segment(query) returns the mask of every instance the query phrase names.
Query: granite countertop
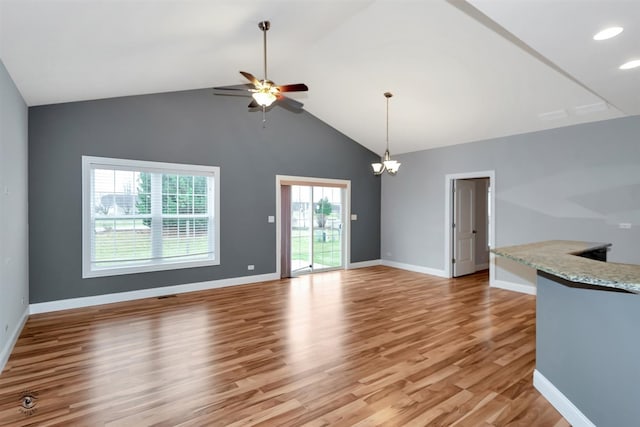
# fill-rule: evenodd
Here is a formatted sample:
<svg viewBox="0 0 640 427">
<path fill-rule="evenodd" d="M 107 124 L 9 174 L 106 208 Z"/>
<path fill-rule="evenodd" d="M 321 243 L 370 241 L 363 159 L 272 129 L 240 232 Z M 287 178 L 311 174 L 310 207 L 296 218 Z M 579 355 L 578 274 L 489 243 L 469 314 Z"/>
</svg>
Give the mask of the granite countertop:
<svg viewBox="0 0 640 427">
<path fill-rule="evenodd" d="M 604 262 L 584 258 L 576 255 L 611 246 L 611 244 L 574 241 L 553 240 L 521 245 L 504 247 L 492 249 L 493 253 L 521 263 L 545 272 L 573 282 L 620 289 L 634 293 L 640 294 L 640 265 Z"/>
</svg>

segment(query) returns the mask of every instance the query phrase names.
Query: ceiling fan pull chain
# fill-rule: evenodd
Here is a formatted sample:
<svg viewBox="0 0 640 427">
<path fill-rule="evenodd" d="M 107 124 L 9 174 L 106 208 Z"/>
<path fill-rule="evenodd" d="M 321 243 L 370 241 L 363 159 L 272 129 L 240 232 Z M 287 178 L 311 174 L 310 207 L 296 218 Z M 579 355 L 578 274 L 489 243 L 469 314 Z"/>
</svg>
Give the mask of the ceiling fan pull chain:
<svg viewBox="0 0 640 427">
<path fill-rule="evenodd" d="M 262 116 L 263 114 L 262 125 L 263 129 L 267 128 L 266 127 L 266 106 L 263 105 L 262 108 Z"/>
</svg>

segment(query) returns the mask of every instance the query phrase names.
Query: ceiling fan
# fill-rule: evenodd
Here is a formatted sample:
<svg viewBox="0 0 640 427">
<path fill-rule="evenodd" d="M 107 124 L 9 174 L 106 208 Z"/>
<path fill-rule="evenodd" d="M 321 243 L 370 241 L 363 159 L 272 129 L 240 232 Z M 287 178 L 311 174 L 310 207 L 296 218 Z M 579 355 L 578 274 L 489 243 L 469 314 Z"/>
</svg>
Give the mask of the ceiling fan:
<svg viewBox="0 0 640 427">
<path fill-rule="evenodd" d="M 249 109 L 255 109 L 261 107 L 263 112 L 276 101 L 295 109 L 301 109 L 304 105 L 300 102 L 282 95 L 283 93 L 292 92 L 308 91 L 308 87 L 303 83 L 283 85 L 279 86 L 267 78 L 267 32 L 270 28 L 270 21 L 263 21 L 258 24 L 259 29 L 263 32 L 264 77 L 261 81 L 250 73 L 243 71 L 239 71 L 246 79 L 250 81 L 250 84 L 245 84 L 217 87 L 212 88 L 216 91 L 246 92 L 246 96 L 250 96 L 253 98 L 250 104 L 248 105 Z"/>
</svg>

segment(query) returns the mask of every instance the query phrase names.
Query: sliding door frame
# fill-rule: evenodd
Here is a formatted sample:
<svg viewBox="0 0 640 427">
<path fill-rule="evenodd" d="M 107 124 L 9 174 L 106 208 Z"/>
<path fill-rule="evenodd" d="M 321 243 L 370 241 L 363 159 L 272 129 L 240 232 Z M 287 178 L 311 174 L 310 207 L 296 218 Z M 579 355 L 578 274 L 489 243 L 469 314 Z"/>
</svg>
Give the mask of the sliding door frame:
<svg viewBox="0 0 640 427">
<path fill-rule="evenodd" d="M 276 175 L 276 273 L 279 278 L 281 274 L 281 254 L 282 250 L 281 243 L 282 212 L 281 199 L 281 185 L 288 185 L 318 186 L 331 187 L 339 187 L 344 189 L 343 211 L 343 228 L 342 232 L 343 269 L 348 269 L 350 265 L 350 243 L 351 229 L 350 225 L 351 219 L 351 180 L 309 177 L 281 175 Z"/>
</svg>

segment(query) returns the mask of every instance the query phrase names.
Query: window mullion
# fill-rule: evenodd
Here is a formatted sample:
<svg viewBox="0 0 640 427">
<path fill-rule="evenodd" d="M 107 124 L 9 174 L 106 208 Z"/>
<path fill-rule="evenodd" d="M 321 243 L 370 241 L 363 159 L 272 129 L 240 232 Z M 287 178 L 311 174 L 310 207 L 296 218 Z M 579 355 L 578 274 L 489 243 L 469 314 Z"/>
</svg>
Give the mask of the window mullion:
<svg viewBox="0 0 640 427">
<path fill-rule="evenodd" d="M 163 226 L 162 215 L 162 173 L 151 173 L 151 238 L 152 258 L 158 260 L 162 258 L 162 237 Z"/>
<path fill-rule="evenodd" d="M 213 252 L 216 259 L 219 257 L 217 245 L 215 243 L 215 234 L 219 233 L 219 230 L 215 227 L 216 223 L 216 219 L 214 218 L 215 210 L 214 202 L 215 198 L 214 180 L 218 178 L 217 176 L 213 178 L 209 177 L 207 180 L 207 212 L 209 220 L 208 223 L 208 249 L 210 253 Z"/>
<path fill-rule="evenodd" d="M 95 171 L 92 167 L 90 170 L 89 186 L 90 184 L 89 203 L 89 207 L 90 229 L 88 230 L 90 238 L 90 257 L 89 266 L 96 258 L 96 250 L 95 246 L 96 238 L 95 234 L 96 226 L 94 194 L 95 194 Z"/>
</svg>

